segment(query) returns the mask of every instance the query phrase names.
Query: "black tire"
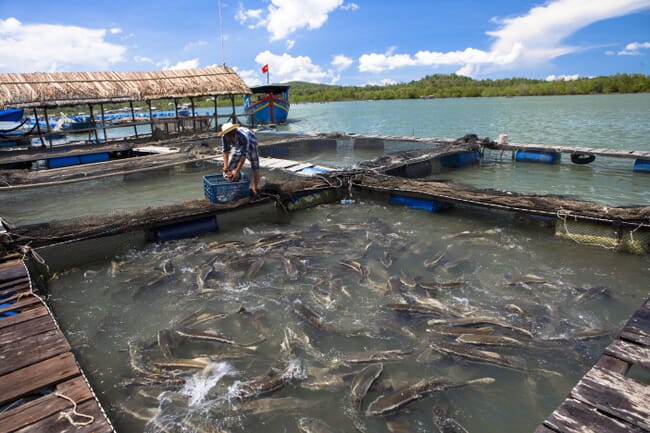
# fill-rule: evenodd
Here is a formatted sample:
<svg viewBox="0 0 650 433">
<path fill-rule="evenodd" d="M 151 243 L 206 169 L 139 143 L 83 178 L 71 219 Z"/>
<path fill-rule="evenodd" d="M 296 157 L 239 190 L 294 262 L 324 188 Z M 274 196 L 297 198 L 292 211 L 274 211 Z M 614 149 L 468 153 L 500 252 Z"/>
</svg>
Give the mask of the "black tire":
<svg viewBox="0 0 650 433">
<path fill-rule="evenodd" d="M 595 160 L 595 155 L 584 153 L 576 152 L 571 154 L 571 161 L 576 164 L 583 165 L 589 164 Z"/>
</svg>

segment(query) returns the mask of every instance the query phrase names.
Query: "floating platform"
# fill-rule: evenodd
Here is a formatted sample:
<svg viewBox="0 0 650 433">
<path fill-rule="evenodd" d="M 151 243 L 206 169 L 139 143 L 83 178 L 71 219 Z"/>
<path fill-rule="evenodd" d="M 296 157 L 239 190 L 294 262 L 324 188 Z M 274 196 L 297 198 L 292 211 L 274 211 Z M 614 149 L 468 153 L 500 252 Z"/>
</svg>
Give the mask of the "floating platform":
<svg viewBox="0 0 650 433">
<path fill-rule="evenodd" d="M 647 380 L 647 372 L 650 367 L 650 298 L 631 317 L 614 340 L 606 349 L 596 364 L 584 376 L 572 390 L 562 404 L 536 429 L 534 433 L 589 433 L 604 432 L 613 433 L 646 432 L 650 431 L 650 386 Z M 634 378 L 638 374 L 641 378 Z"/>
<path fill-rule="evenodd" d="M 113 427 L 79 367 L 70 346 L 45 303 L 33 292 L 31 279 L 23 261 L 19 258 L 9 259 L 0 259 L 0 357 L 0 433 L 19 431 L 76 432 L 114 433 Z"/>
</svg>

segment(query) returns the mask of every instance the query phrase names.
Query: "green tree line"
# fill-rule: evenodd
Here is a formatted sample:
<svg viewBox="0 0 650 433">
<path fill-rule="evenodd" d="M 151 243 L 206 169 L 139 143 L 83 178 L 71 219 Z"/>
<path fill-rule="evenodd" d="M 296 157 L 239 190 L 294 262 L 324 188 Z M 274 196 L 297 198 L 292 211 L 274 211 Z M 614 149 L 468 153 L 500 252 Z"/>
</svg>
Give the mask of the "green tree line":
<svg viewBox="0 0 650 433">
<path fill-rule="evenodd" d="M 474 97 L 568 95 L 630 93 L 650 92 L 650 76 L 642 74 L 620 74 L 567 81 L 561 80 L 551 81 L 521 78 L 475 80 L 465 76 L 435 74 L 412 82 L 380 86 L 344 86 L 317 84 L 304 82 L 289 82 L 291 102 L 325 102 L 359 100 L 410 99 L 427 98 Z"/>
</svg>

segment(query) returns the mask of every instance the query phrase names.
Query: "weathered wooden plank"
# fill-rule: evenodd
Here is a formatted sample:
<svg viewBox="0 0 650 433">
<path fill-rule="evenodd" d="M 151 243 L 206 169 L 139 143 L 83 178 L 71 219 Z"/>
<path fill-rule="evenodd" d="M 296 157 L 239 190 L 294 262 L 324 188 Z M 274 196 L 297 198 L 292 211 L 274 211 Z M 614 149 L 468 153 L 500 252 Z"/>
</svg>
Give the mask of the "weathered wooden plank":
<svg viewBox="0 0 650 433">
<path fill-rule="evenodd" d="M 16 286 L 26 284 L 29 286 L 29 281 L 30 281 L 28 276 L 24 276 L 13 280 L 0 283 L 0 296 L 2 296 L 3 292 L 4 292 L 13 288 Z"/>
<path fill-rule="evenodd" d="M 618 358 L 633 364 L 637 364 L 646 368 L 650 368 L 650 347 L 644 346 L 618 339 L 605 348 L 604 353 Z"/>
<path fill-rule="evenodd" d="M 26 270 L 24 266 L 21 261 L 16 261 L 12 262 L 0 263 L 0 282 L 5 282 L 14 280 L 25 277 L 27 275 Z"/>
<path fill-rule="evenodd" d="M 0 433 L 8 433 L 28 426 L 51 415 L 60 413 L 60 412 L 69 408 L 72 404 L 67 400 L 57 396 L 53 393 L 51 393 L 25 403 L 19 406 L 0 414 Z M 81 375 L 72 379 L 57 385 L 55 391 L 64 395 L 79 403 L 94 398 L 93 394 L 85 380 Z"/>
<path fill-rule="evenodd" d="M 646 335 L 633 332 L 629 332 L 624 329 L 619 335 L 620 339 L 631 342 L 641 345 L 646 346 L 650 346 L 650 335 Z"/>
<path fill-rule="evenodd" d="M 3 376 L 0 376 L 0 405 L 14 400 L 30 393 L 31 391 L 36 390 L 62 382 L 75 376 L 79 376 L 81 373 L 71 352 L 65 352 L 45 360 L 11 372 Z"/>
<path fill-rule="evenodd" d="M 624 375 L 628 372 L 630 368 L 630 364 L 617 358 L 606 355 L 602 355 L 596 363 L 595 365 L 603 369 L 618 373 Z"/>
<path fill-rule="evenodd" d="M 30 297 L 14 303 L 8 306 L 0 308 L 0 313 L 11 311 L 18 311 L 25 308 L 32 306 L 41 302 L 38 298 L 31 296 Z"/>
<path fill-rule="evenodd" d="M 71 350 L 70 346 L 59 329 L 36 335 L 19 340 L 10 345 L 0 346 L 0 374 L 4 374 L 30 365 L 47 359 Z"/>
<path fill-rule="evenodd" d="M 645 339 L 650 338 L 650 310 L 644 307 L 638 309 L 634 314 L 628 321 L 623 328 L 623 332 L 627 333 L 631 333 L 639 335 L 641 339 Z"/>
<path fill-rule="evenodd" d="M 642 429 L 619 420 L 606 416 L 594 408 L 585 405 L 580 402 L 569 398 L 564 401 L 551 415 L 542 425 L 554 431 L 564 433 L 643 433 Z"/>
<path fill-rule="evenodd" d="M 36 317 L 39 317 L 45 315 L 49 315 L 48 309 L 44 306 L 40 306 L 35 308 L 23 311 L 19 314 L 7 317 L 0 319 L 0 333 L 5 328 L 26 321 L 31 320 Z"/>
<path fill-rule="evenodd" d="M 648 416 L 650 412 L 650 387 L 635 380 L 613 372 L 595 367 L 589 371 L 570 393 L 571 397 L 595 407 L 602 412 L 612 416 L 626 421 L 645 430 L 650 430 L 650 420 Z"/>
<path fill-rule="evenodd" d="M 16 431 L 16 433 L 32 433 L 36 431 L 40 433 L 59 433 L 63 432 L 86 433 L 108 433 L 115 432 L 101 411 L 98 405 L 93 401 L 87 401 L 77 406 L 77 412 L 86 415 L 94 417 L 93 423 L 86 425 L 72 425 L 69 420 L 65 417 L 60 416 L 60 413 L 54 414 L 22 429 Z M 81 423 L 89 421 L 87 418 L 80 417 L 72 415 L 73 422 Z"/>
<path fill-rule="evenodd" d="M 4 328 L 0 334 L 0 347 L 7 345 L 14 344 L 20 340 L 50 331 L 53 331 L 58 329 L 53 319 L 48 316 L 40 316 L 28 321 L 23 322 Z"/>
</svg>

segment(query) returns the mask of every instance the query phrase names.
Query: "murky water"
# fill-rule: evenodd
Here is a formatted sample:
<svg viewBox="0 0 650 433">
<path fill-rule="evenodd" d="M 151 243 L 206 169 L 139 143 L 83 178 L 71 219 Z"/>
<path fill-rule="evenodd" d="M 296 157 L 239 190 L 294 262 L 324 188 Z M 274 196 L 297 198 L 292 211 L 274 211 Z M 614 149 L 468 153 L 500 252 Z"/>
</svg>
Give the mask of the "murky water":
<svg viewBox="0 0 650 433">
<path fill-rule="evenodd" d="M 552 230 L 516 223 L 507 215 L 454 209 L 435 214 L 389 204 L 384 196 L 355 195 L 352 205 L 331 204 L 286 215 L 269 210 L 234 221 L 221 232 L 159 244 L 125 239 L 116 254 L 106 239 L 41 251 L 57 273 L 48 286 L 54 310 L 83 368 L 118 431 L 229 432 L 297 432 L 300 417 L 319 418 L 341 433 L 355 431 L 355 423 L 371 432 L 435 432 L 433 407 L 447 407 L 447 414 L 471 432 L 531 432 L 557 406 L 647 296 L 648 258 L 579 245 L 553 236 Z M 2 215 L 20 224 L 87 214 L 114 212 L 199 198 L 203 195 L 202 176 L 217 169 L 211 164 L 0 196 Z M 483 187 L 528 192 L 562 194 L 615 204 L 648 205 L 648 177 L 632 173 L 624 162 L 598 160 L 590 166 L 520 164 L 488 153 L 480 165 L 434 175 Z M 489 377 L 495 382 L 430 393 L 388 415 L 365 414 L 373 401 L 399 387 L 431 377 L 454 383 Z M 479 346 L 466 342 L 460 347 L 499 353 L 501 366 L 444 353 L 444 348 L 457 348 L 456 336 L 445 335 L 457 315 L 475 318 L 486 316 L 483 322 L 467 328 L 467 335 L 490 331 L 515 346 Z M 344 362 L 352 352 L 402 350 L 398 359 L 383 361 L 383 371 L 355 413 L 350 403 L 352 377 L 368 364 Z M 348 142 L 341 142 L 337 152 L 306 152 L 297 158 L 341 167 L 378 156 L 376 151 L 356 152 Z M 250 394 L 252 382 L 264 378 L 276 378 L 278 388 L 258 396 Z M 470 131 L 452 129 L 419 135 L 456 137 Z M 469 101 L 464 109 L 477 114 L 483 102 Z M 428 306 L 409 313 L 400 311 L 406 304 Z M 495 101 L 499 104 L 531 102 L 514 98 Z M 267 180 L 282 179 L 283 173 L 265 172 Z M 366 132 L 396 135 L 409 132 L 380 130 Z M 306 121 L 322 121 L 328 116 L 305 116 Z M 526 141 L 542 142 L 521 129 Z M 370 116 L 363 125 L 382 123 Z M 172 368 L 173 362 L 194 366 Z M 385 151 L 397 150 L 394 142 Z"/>
<path fill-rule="evenodd" d="M 304 416 L 319 418 L 340 431 L 354 431 L 349 408 L 350 378 L 367 364 L 347 364 L 341 361 L 351 351 L 401 350 L 410 353 L 402 359 L 386 361 L 377 386 L 363 399 L 363 408 L 390 390 L 424 378 L 439 377 L 446 381 L 463 381 L 485 377 L 495 378 L 494 384 L 469 386 L 432 395 L 387 417 L 361 415 L 362 422 L 373 432 L 389 431 L 386 421 L 406 422 L 409 431 L 433 431 L 432 406 L 447 403 L 450 415 L 471 432 L 532 431 L 562 400 L 647 295 L 646 280 L 650 266 L 647 257 L 619 255 L 553 238 L 548 232 L 511 223 L 507 217 L 482 215 L 470 218 L 458 211 L 436 214 L 388 205 L 370 197 L 357 197 L 352 205 L 321 205 L 272 222 L 242 222 L 240 230 L 132 249 L 111 259 L 66 270 L 49 283 L 52 300 L 62 326 L 119 431 L 202 431 L 199 426 L 216 425 L 228 431 L 258 431 L 262 424 L 271 431 L 297 432 L 297 419 Z M 492 325 L 494 334 L 510 336 L 520 343 L 516 347 L 474 346 L 506 357 L 514 368 L 477 363 L 433 350 L 431 344 L 454 343 L 455 337 L 441 334 L 440 325 L 450 324 L 454 314 L 491 317 L 532 334 Z M 283 388 L 253 398 L 238 400 L 242 382 L 257 380 L 272 371 L 286 371 Z M 173 359 L 194 359 L 200 368 L 156 369 L 168 360 L 157 340 L 160 330 L 171 330 L 170 346 Z M 402 313 L 389 306 L 414 301 L 438 300 L 449 313 Z M 254 348 L 188 338 L 182 334 L 208 330 Z M 282 343 L 288 330 L 309 338 L 309 346 L 296 337 L 289 351 Z M 367 271 L 366 277 L 340 263 L 346 260 L 357 260 Z M 323 326 L 317 327 L 300 313 L 302 305 L 317 315 Z M 585 330 L 595 330 L 597 338 L 583 340 L 572 337 Z M 182 320 L 218 314 L 196 325 Z M 390 278 L 402 279 L 397 289 L 389 287 Z M 436 266 L 429 264 L 437 254 L 444 254 Z"/>
</svg>

